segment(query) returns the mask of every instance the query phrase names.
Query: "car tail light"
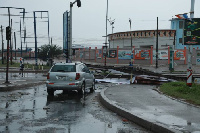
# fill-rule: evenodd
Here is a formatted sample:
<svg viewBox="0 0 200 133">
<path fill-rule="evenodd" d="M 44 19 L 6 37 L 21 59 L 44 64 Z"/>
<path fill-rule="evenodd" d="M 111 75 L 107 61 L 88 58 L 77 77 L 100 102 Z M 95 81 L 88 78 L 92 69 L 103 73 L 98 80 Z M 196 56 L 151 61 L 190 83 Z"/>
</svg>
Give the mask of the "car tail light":
<svg viewBox="0 0 200 133">
<path fill-rule="evenodd" d="M 77 81 L 80 77 L 80 73 L 76 73 L 75 81 L 76 79 Z"/>
<path fill-rule="evenodd" d="M 48 72 L 47 77 L 47 79 L 50 79 L 50 74 Z"/>
</svg>

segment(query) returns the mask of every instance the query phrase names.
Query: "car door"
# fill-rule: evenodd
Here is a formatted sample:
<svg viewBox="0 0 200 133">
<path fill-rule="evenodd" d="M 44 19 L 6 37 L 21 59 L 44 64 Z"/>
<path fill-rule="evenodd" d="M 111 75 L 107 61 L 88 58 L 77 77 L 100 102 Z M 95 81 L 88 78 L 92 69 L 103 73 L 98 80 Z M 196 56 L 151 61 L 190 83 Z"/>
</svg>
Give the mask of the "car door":
<svg viewBox="0 0 200 133">
<path fill-rule="evenodd" d="M 94 79 L 93 78 L 93 73 L 92 75 L 89 69 L 86 65 L 83 64 L 84 67 L 83 70 L 85 73 L 85 77 L 86 87 L 89 88 L 91 87 Z"/>
</svg>

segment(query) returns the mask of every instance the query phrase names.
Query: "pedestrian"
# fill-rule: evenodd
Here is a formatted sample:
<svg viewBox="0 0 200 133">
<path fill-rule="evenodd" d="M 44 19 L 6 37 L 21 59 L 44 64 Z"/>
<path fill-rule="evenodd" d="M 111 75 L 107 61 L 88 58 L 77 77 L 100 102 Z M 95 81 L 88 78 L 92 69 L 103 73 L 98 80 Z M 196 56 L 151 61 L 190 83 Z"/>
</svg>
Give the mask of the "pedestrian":
<svg viewBox="0 0 200 133">
<path fill-rule="evenodd" d="M 24 64 L 22 62 L 20 65 L 20 73 L 18 74 L 22 74 L 22 78 L 23 76 Z"/>
</svg>

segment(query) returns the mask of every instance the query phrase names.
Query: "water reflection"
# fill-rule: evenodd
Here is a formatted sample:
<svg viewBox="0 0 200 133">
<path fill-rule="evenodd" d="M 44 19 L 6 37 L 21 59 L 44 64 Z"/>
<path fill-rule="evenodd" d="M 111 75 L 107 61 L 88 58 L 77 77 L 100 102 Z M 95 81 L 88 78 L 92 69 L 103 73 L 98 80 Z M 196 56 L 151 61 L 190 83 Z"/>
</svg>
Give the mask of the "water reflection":
<svg viewBox="0 0 200 133">
<path fill-rule="evenodd" d="M 63 93 L 57 94 L 53 96 L 51 95 L 47 95 L 47 104 L 49 101 L 49 103 L 53 101 L 62 101 L 73 100 L 77 102 L 81 100 L 82 97 L 83 99 L 83 96 L 77 94 L 77 92 L 73 91 L 72 92 L 68 92 L 68 94 Z"/>
</svg>

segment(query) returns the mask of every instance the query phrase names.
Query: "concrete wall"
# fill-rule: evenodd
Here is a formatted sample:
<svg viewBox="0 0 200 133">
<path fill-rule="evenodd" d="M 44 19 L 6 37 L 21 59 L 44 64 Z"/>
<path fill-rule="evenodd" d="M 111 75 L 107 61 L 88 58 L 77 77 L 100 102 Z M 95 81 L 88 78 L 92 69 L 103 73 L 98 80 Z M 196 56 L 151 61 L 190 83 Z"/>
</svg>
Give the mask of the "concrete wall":
<svg viewBox="0 0 200 133">
<path fill-rule="evenodd" d="M 89 62 L 100 63 L 104 64 L 105 62 L 105 57 L 99 56 L 101 57 L 97 57 L 97 55 L 96 51 L 99 50 L 103 50 L 101 49 L 86 49 L 84 50 L 78 50 L 77 49 L 76 54 L 73 58 L 74 60 L 79 61 L 85 61 Z M 111 58 L 107 57 L 106 59 L 106 63 L 115 64 L 125 64 L 129 65 L 131 59 L 120 59 L 116 56 L 115 58 Z M 156 63 L 155 57 L 153 60 L 153 56 L 147 59 L 135 59 L 135 55 L 134 57 L 134 64 L 149 65 L 155 65 Z M 186 66 L 187 62 L 187 58 L 188 50 L 186 50 L 186 58 L 181 60 L 174 60 L 174 65 L 185 64 Z M 196 65 L 196 59 L 200 57 L 197 57 L 197 52 L 195 51 L 200 51 L 200 50 L 194 49 L 193 48 L 192 63 L 194 65 Z M 169 58 L 165 59 L 158 59 L 158 64 L 161 65 L 168 65 L 169 61 Z M 125 48 L 127 49 L 121 48 L 113 48 L 109 50 L 114 50 L 119 51 L 117 50 L 124 51 L 122 50 L 127 51 L 131 49 Z M 150 51 L 154 50 L 154 55 L 155 53 L 155 48 L 153 49 L 142 49 L 143 50 L 145 50 Z M 141 50 L 141 49 L 137 48 L 135 48 L 135 52 L 137 50 Z M 162 50 L 164 49 L 160 49 L 158 50 Z M 151 52 L 149 53 L 152 54 Z"/>
</svg>

